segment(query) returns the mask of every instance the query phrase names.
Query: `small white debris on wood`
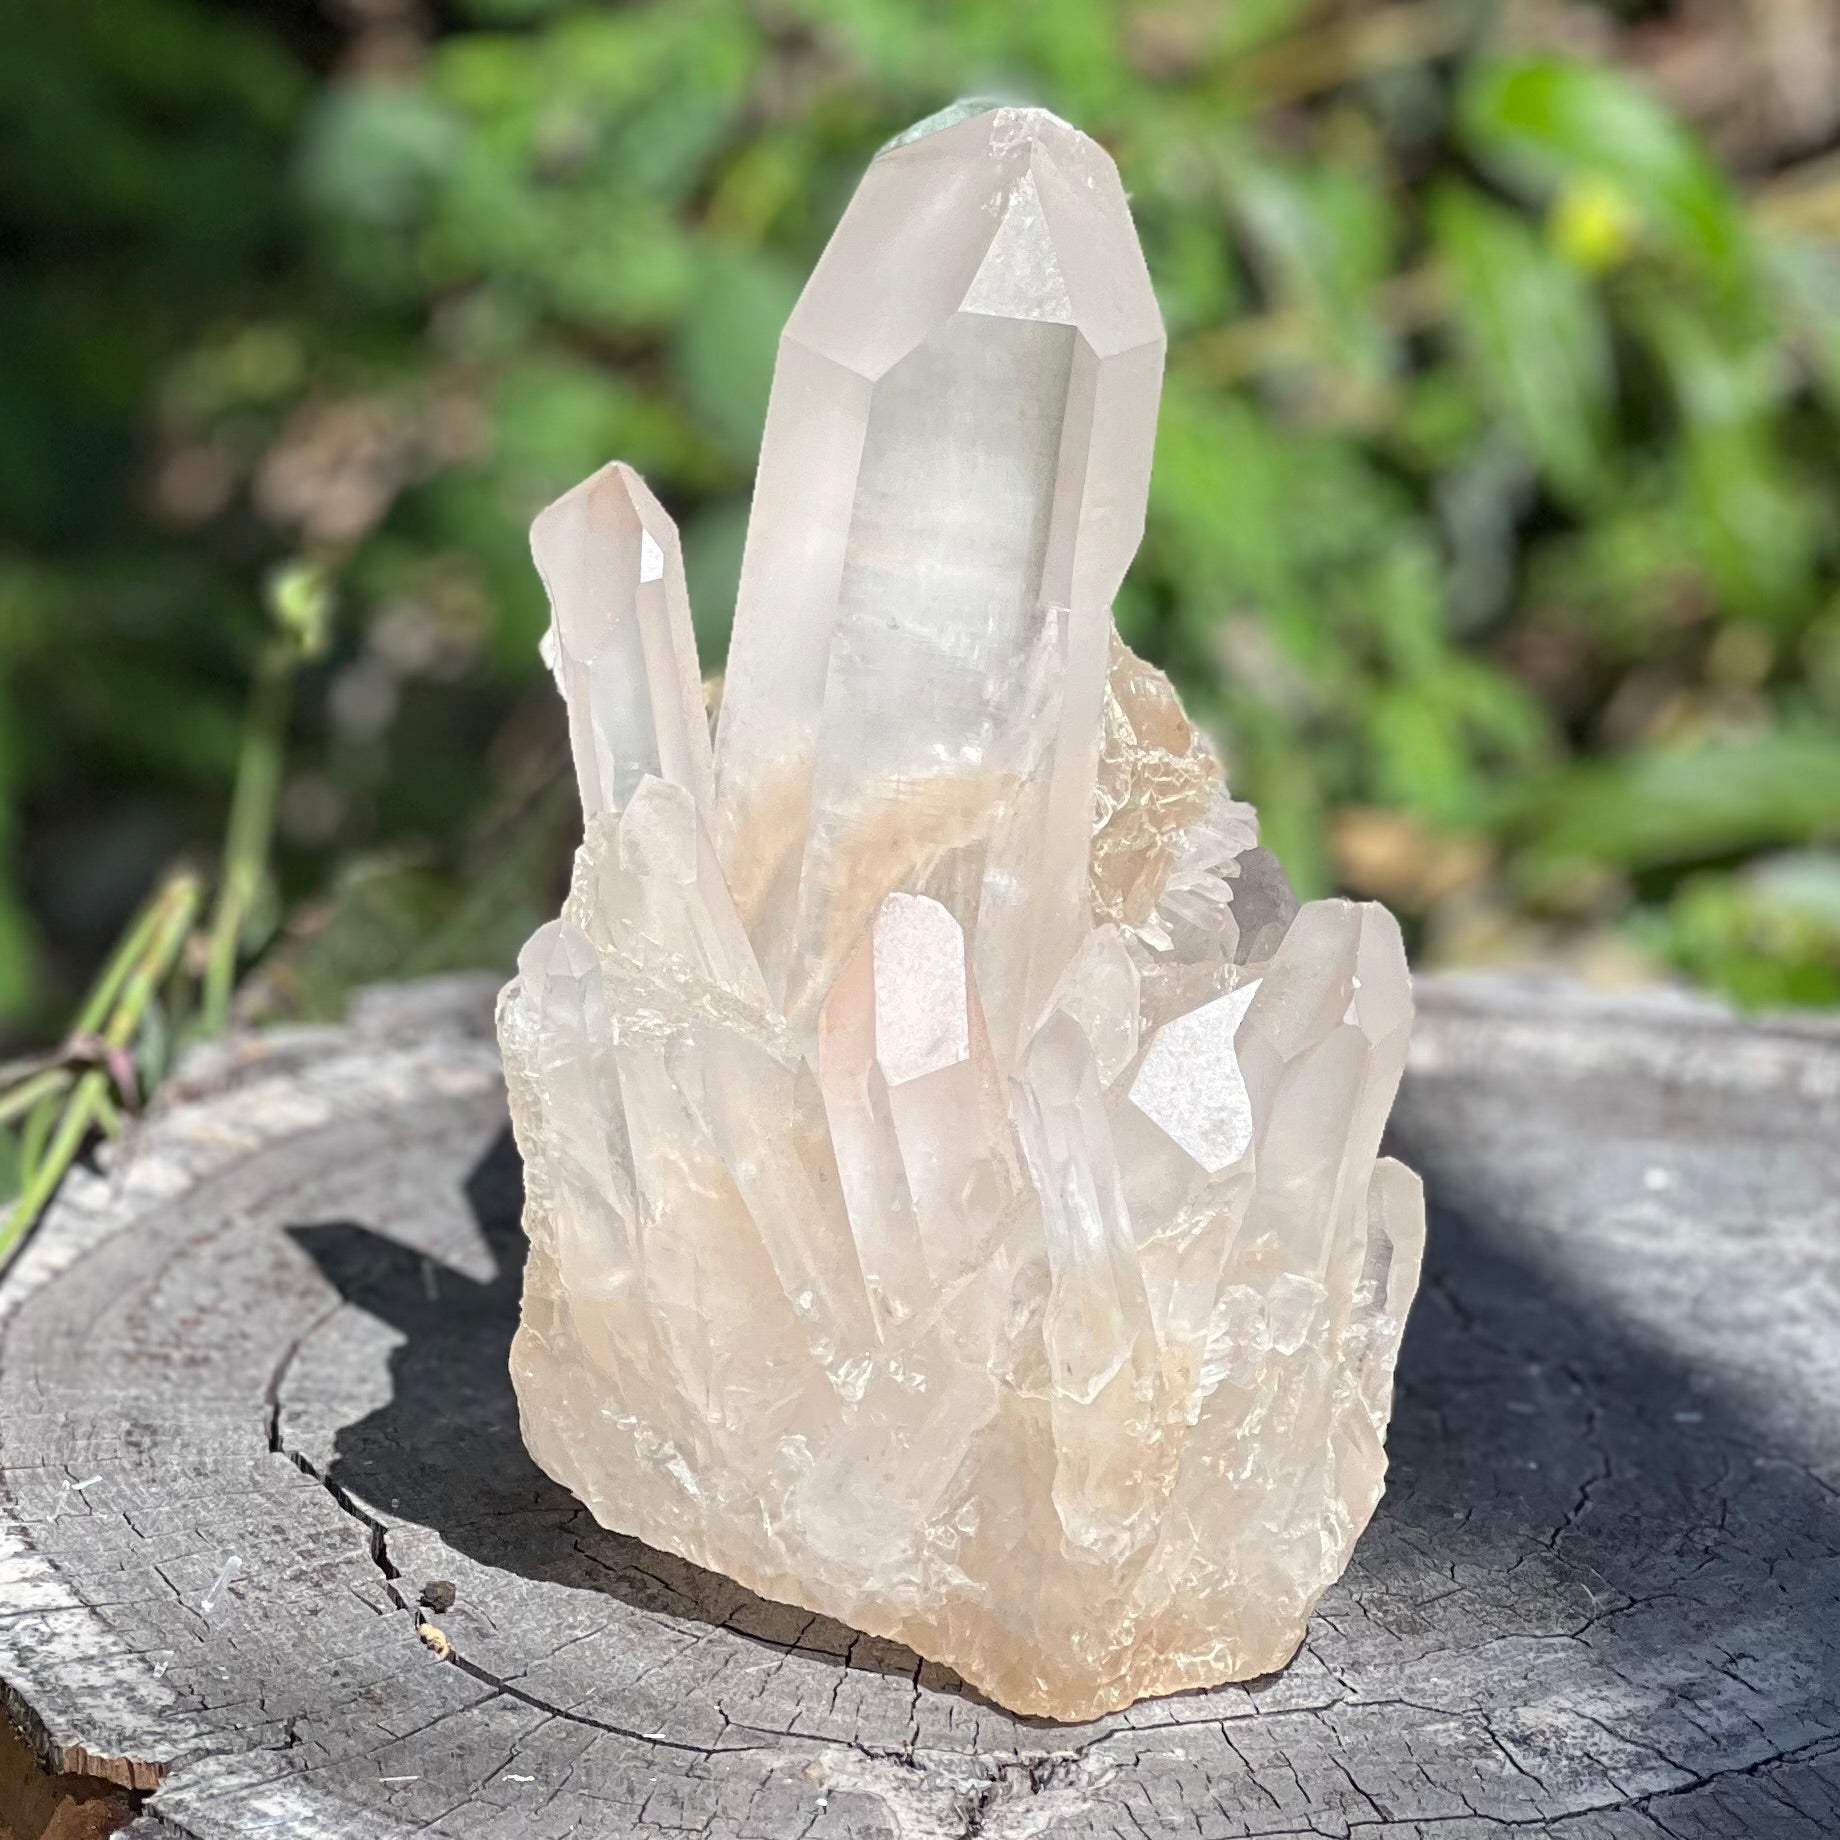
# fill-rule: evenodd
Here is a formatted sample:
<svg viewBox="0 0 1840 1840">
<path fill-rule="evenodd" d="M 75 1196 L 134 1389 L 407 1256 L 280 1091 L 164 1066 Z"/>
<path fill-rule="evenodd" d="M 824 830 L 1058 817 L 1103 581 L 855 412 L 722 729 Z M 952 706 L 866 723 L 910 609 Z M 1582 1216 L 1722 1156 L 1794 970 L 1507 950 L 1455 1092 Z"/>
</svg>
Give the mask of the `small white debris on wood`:
<svg viewBox="0 0 1840 1840">
<path fill-rule="evenodd" d="M 200 1614 L 207 1618 L 211 1615 L 219 1597 L 228 1585 L 242 1571 L 242 1561 L 238 1555 L 232 1554 L 226 1559 L 200 1603 Z"/>
</svg>

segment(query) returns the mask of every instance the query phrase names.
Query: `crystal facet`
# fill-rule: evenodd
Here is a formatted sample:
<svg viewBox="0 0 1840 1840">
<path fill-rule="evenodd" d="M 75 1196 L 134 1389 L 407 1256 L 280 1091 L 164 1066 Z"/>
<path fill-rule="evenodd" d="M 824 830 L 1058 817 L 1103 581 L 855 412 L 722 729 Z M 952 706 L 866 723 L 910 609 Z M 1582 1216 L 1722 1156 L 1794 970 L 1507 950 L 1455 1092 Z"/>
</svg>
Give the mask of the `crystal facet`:
<svg viewBox="0 0 1840 1840">
<path fill-rule="evenodd" d="M 1086 926 L 1085 867 L 1112 598 L 1141 535 L 1165 338 L 1116 167 L 1090 140 L 1039 111 L 993 109 L 894 148 L 875 160 L 794 310 L 781 341 L 745 554 L 718 747 L 715 839 L 774 996 L 803 1035 L 884 887 L 906 887 L 938 898 L 965 926 L 997 1041 L 1011 1054 Z"/>
<path fill-rule="evenodd" d="M 953 111 L 878 156 L 792 315 L 779 352 L 713 764 L 674 527 L 631 469 L 610 465 L 538 518 L 532 541 L 555 615 L 547 652 L 566 700 L 587 829 L 564 914 L 529 941 L 499 1013 L 532 1249 L 512 1366 L 531 1451 L 605 1523 L 938 1660 L 1016 1711 L 1072 1718 L 1282 1665 L 1379 1498 L 1394 1359 L 1423 1244 L 1417 1180 L 1377 1151 L 1402 1064 L 1412 1003 L 1398 927 L 1377 907 L 1296 900 L 1165 678 L 1117 640 L 1109 606 L 1142 531 L 1163 333 L 1116 168 L 1090 140 L 1039 110 Z"/>
</svg>

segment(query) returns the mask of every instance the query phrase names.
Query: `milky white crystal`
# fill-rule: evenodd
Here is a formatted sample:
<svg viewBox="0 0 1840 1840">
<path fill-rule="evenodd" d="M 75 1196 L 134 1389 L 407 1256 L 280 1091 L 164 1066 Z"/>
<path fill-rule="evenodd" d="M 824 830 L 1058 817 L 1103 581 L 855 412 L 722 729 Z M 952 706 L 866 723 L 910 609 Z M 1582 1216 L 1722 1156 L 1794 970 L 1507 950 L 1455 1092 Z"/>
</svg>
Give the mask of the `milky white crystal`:
<svg viewBox="0 0 1840 1840">
<path fill-rule="evenodd" d="M 705 725 L 676 530 L 631 469 L 609 465 L 538 518 L 532 544 L 555 614 L 546 651 L 565 696 L 587 827 L 564 914 L 529 941 L 499 1014 L 532 1246 L 513 1368 L 530 1450 L 607 1525 L 914 1649 L 1016 1711 L 1069 1718 L 1281 1666 L 1379 1498 L 1394 1359 L 1423 1244 L 1417 1179 L 1377 1151 L 1404 1058 L 1411 999 L 1398 927 L 1380 907 L 1297 902 L 1164 678 L 1118 642 L 1109 606 L 1141 534 L 1163 353 L 1162 328 L 1115 166 L 1093 142 L 1041 111 L 995 108 L 904 139 L 875 160 L 787 325 L 776 369 L 716 747 Z"/>
</svg>

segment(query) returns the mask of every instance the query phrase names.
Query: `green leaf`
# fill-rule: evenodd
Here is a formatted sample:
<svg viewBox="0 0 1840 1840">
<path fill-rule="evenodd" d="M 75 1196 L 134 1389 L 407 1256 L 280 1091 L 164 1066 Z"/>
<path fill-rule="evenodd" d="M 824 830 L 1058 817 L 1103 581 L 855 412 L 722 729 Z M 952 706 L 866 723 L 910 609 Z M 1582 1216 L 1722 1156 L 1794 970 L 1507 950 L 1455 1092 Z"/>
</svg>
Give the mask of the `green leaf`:
<svg viewBox="0 0 1840 1840">
<path fill-rule="evenodd" d="M 748 11 L 731 0 L 700 0 L 702 4 L 580 9 L 562 16 L 543 44 L 540 71 L 546 114 L 558 113 L 556 129 L 540 119 L 538 149 L 548 163 L 580 161 L 607 183 L 652 206 L 676 204 L 700 184 L 711 158 L 728 138 L 748 100 L 747 87 L 759 49 L 758 31 Z"/>
<path fill-rule="evenodd" d="M 1574 268 L 1560 260 L 1528 223 L 1469 188 L 1452 185 L 1436 198 L 1431 219 L 1437 248 L 1452 277 L 1466 347 L 1487 390 L 1516 427 L 1552 485 L 1572 500 L 1584 499 L 1600 487 L 1604 473 L 1612 373 L 1608 334 L 1596 292 Z"/>
<path fill-rule="evenodd" d="M 452 116 L 425 90 L 403 84 L 372 81 L 345 85 L 328 91 L 310 128 L 302 159 L 301 181 L 309 201 L 331 217 L 373 228 L 401 229 L 417 219 L 457 148 L 460 130 Z"/>
<path fill-rule="evenodd" d="M 1767 859 L 1736 874 L 1706 874 L 1689 878 L 1664 912 L 1638 917 L 1638 938 L 1694 976 L 1746 1006 L 1840 1005 L 1840 855 L 1810 850 Z"/>
<path fill-rule="evenodd" d="M 1288 32 L 1305 29 L 1315 8 L 1315 0 L 1237 0 L 1233 6 L 1219 9 L 1211 27 L 1219 39 L 1218 51 L 1229 56 L 1239 56 L 1258 49 Z"/>
<path fill-rule="evenodd" d="M 1803 237 L 1775 237 L 1766 242 L 1764 254 L 1773 301 L 1796 344 L 1830 415 L 1840 415 L 1840 248 L 1829 242 Z"/>
<path fill-rule="evenodd" d="M 1180 618 L 1207 633 L 1233 613 L 1255 612 L 1266 635 L 1308 674 L 1310 700 L 1336 695 L 1351 660 L 1338 635 L 1370 630 L 1368 568 L 1407 534 L 1398 493 L 1353 442 L 1299 433 L 1240 398 L 1218 396 L 1177 373 L 1166 385 L 1151 492 L 1151 544 L 1181 584 Z"/>
<path fill-rule="evenodd" d="M 1775 421 L 1780 370 L 1777 352 L 1769 345 L 1734 345 L 1683 303 L 1659 295 L 1647 301 L 1638 322 L 1670 382 L 1685 426 L 1681 460 L 1699 546 L 1712 581 L 1731 611 L 1787 623 L 1812 611 L 1814 544 L 1811 511 L 1779 450 Z"/>
<path fill-rule="evenodd" d="M 1634 79 L 1611 67 L 1548 57 L 1484 64 L 1473 73 L 1460 99 L 1459 124 L 1464 140 L 1478 159 L 1508 180 L 1547 199 L 1569 184 L 1590 180 L 1625 198 L 1656 241 L 1689 258 L 1731 289 L 1746 289 L 1752 281 L 1753 243 L 1736 194 L 1691 132 Z"/>
<path fill-rule="evenodd" d="M 705 257 L 700 278 L 681 321 L 673 353 L 690 404 L 724 440 L 739 463 L 750 469 L 759 448 L 779 337 L 799 293 L 800 280 L 790 266 L 774 257 L 735 250 L 714 250 Z"/>
<path fill-rule="evenodd" d="M 1690 864 L 1781 845 L 1811 843 L 1840 832 L 1840 736 L 1811 729 L 1785 729 L 1742 739 L 1647 751 L 1619 761 L 1580 766 L 1533 789 L 1533 847 L 1524 864 L 1527 876 L 1537 882 L 1578 862 L 1638 870 Z"/>
<path fill-rule="evenodd" d="M 1442 822 L 1459 822 L 1473 805 L 1473 777 L 1460 734 L 1442 699 L 1428 692 L 1428 685 L 1378 688 L 1372 696 L 1367 715 L 1368 742 L 1373 754 L 1375 786 L 1382 803 L 1414 809 Z"/>
<path fill-rule="evenodd" d="M 1549 737 L 1545 714 L 1508 678 L 1492 666 L 1451 653 L 1434 669 L 1408 682 L 1378 686 L 1368 694 L 1366 724 L 1372 784 L 1382 802 L 1407 807 L 1453 829 L 1474 829 L 1492 822 L 1498 812 L 1501 784 L 1512 784 L 1547 752 Z"/>
<path fill-rule="evenodd" d="M 1165 390 L 1151 490 L 1151 525 L 1198 602 L 1218 604 L 1228 598 L 1250 598 L 1271 606 L 1297 603 L 1300 585 L 1292 543 L 1293 528 L 1284 514 L 1283 463 L 1273 434 L 1248 405 L 1214 395 L 1174 376 Z"/>
<path fill-rule="evenodd" d="M 683 310 L 695 287 L 694 249 L 682 226 L 670 215 L 614 193 L 600 195 L 584 187 L 556 197 L 551 208 L 535 218 L 532 237 L 522 245 L 527 272 L 541 288 L 557 316 L 600 330 L 615 331 L 666 326 Z"/>
<path fill-rule="evenodd" d="M 1162 314 L 1172 339 L 1192 331 L 1216 325 L 1242 309 L 1242 285 L 1235 274 L 1231 242 L 1218 226 L 1191 208 L 1168 212 L 1138 203 L 1135 213 Z"/>
<path fill-rule="evenodd" d="M 636 382 L 608 367 L 554 352 L 534 353 L 502 374 L 492 405 L 496 442 L 494 474 L 516 494 L 515 514 L 524 522 L 546 503 L 613 458 L 628 461 L 658 487 L 661 477 L 699 469 L 700 446 L 676 406 L 644 391 Z"/>
<path fill-rule="evenodd" d="M 1429 677 L 1439 670 L 1449 656 L 1448 634 L 1437 560 L 1428 543 L 1404 542 L 1378 556 L 1366 598 L 1390 673 L 1403 680 Z"/>
<path fill-rule="evenodd" d="M 1278 301 L 1310 317 L 1328 354 L 1358 373 L 1378 377 L 1391 369 L 1393 342 L 1374 310 L 1374 289 L 1390 267 L 1397 222 L 1385 198 L 1369 178 L 1337 166 L 1306 167 L 1246 156 L 1231 160 L 1226 171 L 1234 207 Z"/>
</svg>

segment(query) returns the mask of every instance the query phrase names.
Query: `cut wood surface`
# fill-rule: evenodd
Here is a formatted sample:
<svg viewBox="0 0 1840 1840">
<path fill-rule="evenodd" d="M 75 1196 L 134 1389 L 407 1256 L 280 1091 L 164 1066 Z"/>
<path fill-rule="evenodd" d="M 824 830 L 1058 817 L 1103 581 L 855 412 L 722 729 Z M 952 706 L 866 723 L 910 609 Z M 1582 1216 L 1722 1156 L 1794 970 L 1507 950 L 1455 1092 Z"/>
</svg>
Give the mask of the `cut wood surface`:
<svg viewBox="0 0 1840 1840">
<path fill-rule="evenodd" d="M 599 1527 L 524 1454 L 505 1364 L 519 1290 L 518 1167 L 506 1134 L 484 986 L 451 981 L 370 994 L 345 1028 L 256 1036 L 193 1059 L 110 1168 L 76 1177 L 0 1291 L 0 1674 L 9 1713 L 48 1769 L 130 1790 L 133 1840 L 388 1840 L 415 1834 L 525 1840 L 692 1833 L 719 1840 L 1217 1836 L 1448 1840 L 1543 1832 L 1587 1840 L 1691 1840 L 1840 1834 L 1840 1029 L 1814 1022 L 1741 1023 L 1686 999 L 1594 999 L 1548 985 L 1429 983 L 1393 1147 L 1425 1174 L 1434 1211 L 1426 1281 L 1403 1354 L 1388 1497 L 1293 1664 L 1278 1675 L 1069 1727 L 1014 1718 L 906 1651 L 776 1604 Z"/>
</svg>

